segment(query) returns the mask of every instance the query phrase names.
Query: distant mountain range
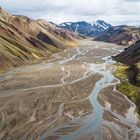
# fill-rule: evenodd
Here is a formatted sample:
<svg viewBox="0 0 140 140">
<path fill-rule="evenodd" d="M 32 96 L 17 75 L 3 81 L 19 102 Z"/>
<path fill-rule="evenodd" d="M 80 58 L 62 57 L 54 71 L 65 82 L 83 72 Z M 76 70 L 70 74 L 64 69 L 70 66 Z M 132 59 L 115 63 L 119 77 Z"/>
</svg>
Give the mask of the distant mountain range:
<svg viewBox="0 0 140 140">
<path fill-rule="evenodd" d="M 114 43 L 120 45 L 125 45 L 129 46 L 133 44 L 137 41 L 140 40 L 140 28 L 132 26 L 128 26 L 124 25 L 122 26 L 115 26 L 110 28 L 103 32 L 97 37 L 93 40 L 98 41 L 102 41 L 110 43 Z"/>
<path fill-rule="evenodd" d="M 62 29 L 66 29 L 70 31 L 76 32 L 82 35 L 90 37 L 94 37 L 99 35 L 103 32 L 109 28 L 113 27 L 112 26 L 111 24 L 104 22 L 106 21 L 101 20 L 97 20 L 96 22 L 91 23 L 83 21 L 79 22 L 65 22 L 59 25 L 59 27 L 64 28 Z"/>
<path fill-rule="evenodd" d="M 101 41 L 110 43 L 114 43 L 120 45 L 125 45 L 129 46 L 133 44 L 137 41 L 140 40 L 140 28 L 132 26 L 123 25 L 119 26 L 112 26 L 111 24 L 104 22 L 106 21 L 101 20 L 97 20 L 96 22 L 91 23 L 83 21 L 79 22 L 66 22 L 59 25 L 57 26 L 62 28 L 64 29 L 68 29 L 66 30 L 72 31 L 81 35 L 83 35 L 87 37 L 93 37 L 95 41 Z"/>
</svg>

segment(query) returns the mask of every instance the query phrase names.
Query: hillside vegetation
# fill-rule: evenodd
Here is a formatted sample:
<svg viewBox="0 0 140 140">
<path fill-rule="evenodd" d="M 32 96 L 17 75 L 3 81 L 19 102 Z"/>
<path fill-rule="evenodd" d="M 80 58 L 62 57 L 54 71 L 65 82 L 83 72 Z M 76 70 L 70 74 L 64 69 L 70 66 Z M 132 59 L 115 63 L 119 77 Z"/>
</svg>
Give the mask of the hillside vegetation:
<svg viewBox="0 0 140 140">
<path fill-rule="evenodd" d="M 117 66 L 117 70 L 115 74 L 115 75 L 119 80 L 120 78 L 121 83 L 116 86 L 116 89 L 122 93 L 124 93 L 132 102 L 136 104 L 137 108 L 137 111 L 140 115 L 140 74 L 139 72 L 138 81 L 136 85 L 134 85 L 130 84 L 129 80 L 128 79 L 127 72 L 126 72 L 128 67 L 123 65 L 119 65 Z"/>
<path fill-rule="evenodd" d="M 117 90 L 118 90 L 123 93 L 132 101 L 136 104 L 138 113 L 140 114 L 140 62 L 140 41 L 138 41 L 134 44 L 136 45 L 133 45 L 124 50 L 122 53 L 114 57 L 113 58 L 117 61 L 123 64 L 124 65 L 119 64 L 117 67 L 117 72 L 115 74 L 116 77 L 120 79 L 121 83 L 117 85 Z"/>
</svg>

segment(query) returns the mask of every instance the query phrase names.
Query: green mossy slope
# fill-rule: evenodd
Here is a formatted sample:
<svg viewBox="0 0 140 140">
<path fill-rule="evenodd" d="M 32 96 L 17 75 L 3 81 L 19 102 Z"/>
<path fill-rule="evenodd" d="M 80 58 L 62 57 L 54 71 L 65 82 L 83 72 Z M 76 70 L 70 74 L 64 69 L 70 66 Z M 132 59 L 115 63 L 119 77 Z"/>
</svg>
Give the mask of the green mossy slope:
<svg viewBox="0 0 140 140">
<path fill-rule="evenodd" d="M 122 65 L 117 65 L 117 71 L 113 74 L 118 78 L 118 80 L 119 78 L 121 83 L 116 86 L 116 89 L 127 96 L 132 102 L 136 104 L 137 108 L 137 111 L 140 115 L 140 97 L 139 99 L 140 95 L 140 86 L 139 88 L 140 82 L 139 84 L 140 78 L 140 73 L 138 77 L 138 82 L 135 87 L 134 85 L 133 85 L 129 83 L 128 78 L 126 73 L 126 69 L 129 67 Z M 140 67 L 139 65 L 138 67 Z"/>
</svg>

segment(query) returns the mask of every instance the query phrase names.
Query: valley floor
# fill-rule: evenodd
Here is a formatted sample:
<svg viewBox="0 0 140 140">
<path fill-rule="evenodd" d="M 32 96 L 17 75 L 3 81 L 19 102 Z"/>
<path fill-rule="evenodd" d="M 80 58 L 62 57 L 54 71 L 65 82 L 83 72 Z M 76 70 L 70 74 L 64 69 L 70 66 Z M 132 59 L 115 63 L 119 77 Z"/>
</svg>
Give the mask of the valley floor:
<svg viewBox="0 0 140 140">
<path fill-rule="evenodd" d="M 126 97 L 115 89 L 115 85 L 120 82 L 111 74 L 116 70 L 114 63 L 110 58 L 110 56 L 120 53 L 124 47 L 115 45 L 87 40 L 82 40 L 77 48 L 70 48 L 59 53 L 54 54 L 51 59 L 33 65 L 14 68 L 0 76 L 0 130 L 0 139 L 5 140 L 55 140 L 59 139 L 64 140 L 106 140 L 140 140 L 140 131 L 138 119 L 135 110 L 135 105 L 129 101 Z"/>
</svg>

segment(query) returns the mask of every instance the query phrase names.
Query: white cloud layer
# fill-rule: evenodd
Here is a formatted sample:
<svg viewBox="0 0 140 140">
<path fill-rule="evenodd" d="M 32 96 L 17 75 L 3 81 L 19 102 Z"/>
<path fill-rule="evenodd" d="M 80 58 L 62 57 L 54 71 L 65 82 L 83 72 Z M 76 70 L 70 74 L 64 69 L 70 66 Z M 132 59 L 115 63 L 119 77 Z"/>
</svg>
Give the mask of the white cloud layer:
<svg viewBox="0 0 140 140">
<path fill-rule="evenodd" d="M 114 25 L 126 24 L 131 25 L 140 25 L 140 15 L 139 11 L 140 7 L 140 0 L 68 0 L 39 0 L 0 0 L 0 6 L 1 6 L 10 12 L 14 14 L 20 14 L 28 16 L 35 19 L 39 18 L 43 18 L 49 21 L 52 21 L 56 23 L 59 23 L 67 21 L 84 21 L 82 20 L 89 21 L 94 21 L 100 19 L 104 20 Z"/>
</svg>

